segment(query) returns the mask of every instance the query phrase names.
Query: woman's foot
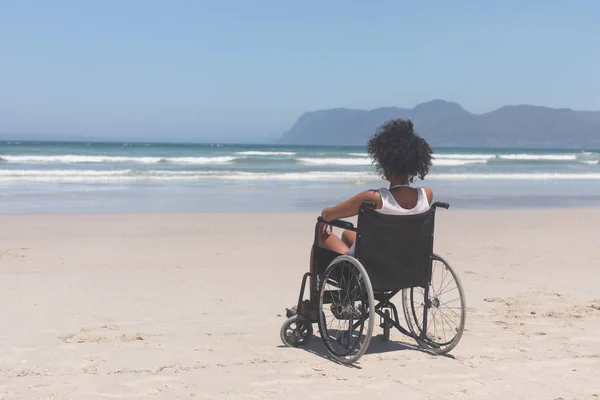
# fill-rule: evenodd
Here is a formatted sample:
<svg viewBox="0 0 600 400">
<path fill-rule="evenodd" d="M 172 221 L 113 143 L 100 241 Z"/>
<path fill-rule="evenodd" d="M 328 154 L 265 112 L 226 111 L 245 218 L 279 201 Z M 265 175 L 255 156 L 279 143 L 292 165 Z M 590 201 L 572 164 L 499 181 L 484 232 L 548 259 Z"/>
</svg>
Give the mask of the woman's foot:
<svg viewBox="0 0 600 400">
<path fill-rule="evenodd" d="M 351 315 L 354 320 L 360 317 L 360 312 L 356 308 L 349 306 L 341 306 L 334 303 L 330 304 L 330 310 L 337 319 L 344 320 L 350 319 Z M 286 308 L 286 317 L 289 318 L 293 316 L 297 315 L 297 306 L 293 306 L 290 308 Z"/>
<path fill-rule="evenodd" d="M 293 306 L 290 308 L 286 308 L 286 317 L 289 318 L 293 316 L 297 315 L 297 306 Z"/>
<path fill-rule="evenodd" d="M 361 314 L 359 310 L 357 310 L 354 306 L 348 305 L 343 306 L 335 303 L 332 303 L 330 307 L 330 311 L 337 319 L 342 320 L 355 319 L 359 319 Z"/>
</svg>

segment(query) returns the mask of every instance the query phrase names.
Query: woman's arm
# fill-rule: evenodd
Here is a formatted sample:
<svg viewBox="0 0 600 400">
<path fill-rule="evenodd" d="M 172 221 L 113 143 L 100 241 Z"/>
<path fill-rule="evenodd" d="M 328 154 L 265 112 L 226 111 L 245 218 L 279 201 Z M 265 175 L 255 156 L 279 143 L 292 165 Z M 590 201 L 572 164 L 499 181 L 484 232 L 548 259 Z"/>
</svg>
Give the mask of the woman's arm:
<svg viewBox="0 0 600 400">
<path fill-rule="evenodd" d="M 380 194 L 377 190 L 368 190 L 358 194 L 347 200 L 333 207 L 329 207 L 324 209 L 321 214 L 321 217 L 327 221 L 351 217 L 357 215 L 360 207 L 364 202 L 369 201 L 376 203 L 376 209 L 382 209 L 382 202 Z"/>
</svg>

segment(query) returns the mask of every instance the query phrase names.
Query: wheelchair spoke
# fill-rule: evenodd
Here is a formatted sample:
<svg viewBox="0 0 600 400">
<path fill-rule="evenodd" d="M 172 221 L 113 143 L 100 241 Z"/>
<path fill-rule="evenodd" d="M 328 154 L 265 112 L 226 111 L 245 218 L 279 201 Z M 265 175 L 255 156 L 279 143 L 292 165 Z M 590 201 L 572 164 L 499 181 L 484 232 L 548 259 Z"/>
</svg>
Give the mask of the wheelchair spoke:
<svg viewBox="0 0 600 400">
<path fill-rule="evenodd" d="M 451 322 L 445 315 L 441 309 L 439 309 L 439 313 L 441 317 L 441 322 L 444 335 L 444 343 L 447 342 L 446 334 L 446 330 L 443 328 L 447 325 L 451 330 L 453 328 L 449 322 Z"/>
<path fill-rule="evenodd" d="M 435 343 L 439 345 L 445 345 L 449 343 L 447 333 L 447 327 L 451 328 L 450 324 L 446 322 L 448 319 L 440 308 L 436 307 L 433 311 L 431 317 L 434 328 L 433 337 L 430 335 L 426 336 Z"/>
<path fill-rule="evenodd" d="M 440 293 L 445 293 L 446 289 L 453 281 L 452 279 L 448 284 L 447 283 L 445 287 L 438 292 L 438 296 L 442 294 Z M 450 290 L 452 290 L 451 288 Z"/>
<path fill-rule="evenodd" d="M 445 321 L 446 325 L 448 328 L 450 332 L 452 332 L 453 338 L 454 336 L 460 328 L 458 324 L 454 321 L 445 315 L 441 309 L 440 308 L 440 313 L 442 317 L 442 320 Z M 446 336 L 444 339 L 445 344 L 450 342 L 450 341 L 446 339 Z"/>
<path fill-rule="evenodd" d="M 441 308 L 439 310 L 442 317 L 445 321 L 449 321 L 448 325 L 452 324 L 456 327 L 458 327 L 458 324 L 451 319 L 443 312 Z"/>
<path fill-rule="evenodd" d="M 448 307 L 443 306 L 453 313 L 456 317 L 461 318 L 461 316 L 452 309 Z"/>
<path fill-rule="evenodd" d="M 448 303 L 451 303 L 455 301 L 460 301 L 460 298 L 456 298 L 448 301 L 444 301 L 444 302 L 440 304 L 444 304 L 444 305 Z"/>
<path fill-rule="evenodd" d="M 415 310 L 415 312 L 419 312 L 417 311 L 423 308 L 423 304 L 420 304 Z"/>
<path fill-rule="evenodd" d="M 440 309 L 439 312 L 439 313 L 441 317 L 441 321 L 440 321 L 442 332 L 443 338 L 443 342 L 445 343 L 447 342 L 446 331 L 444 322 L 444 318 L 443 314 Z"/>
<path fill-rule="evenodd" d="M 449 274 L 449 272 L 446 267 L 443 269 L 442 270 L 442 277 L 440 282 L 439 289 L 435 292 L 438 293 L 439 293 L 443 291 L 442 287 L 443 287 L 445 281 Z M 449 284 L 453 281 L 451 280 L 448 284 Z"/>
<path fill-rule="evenodd" d="M 455 290 L 458 290 L 458 287 L 454 287 L 451 289 L 445 290 L 444 292 L 438 293 L 438 296 L 440 296 L 446 293 L 448 293 Z"/>
</svg>

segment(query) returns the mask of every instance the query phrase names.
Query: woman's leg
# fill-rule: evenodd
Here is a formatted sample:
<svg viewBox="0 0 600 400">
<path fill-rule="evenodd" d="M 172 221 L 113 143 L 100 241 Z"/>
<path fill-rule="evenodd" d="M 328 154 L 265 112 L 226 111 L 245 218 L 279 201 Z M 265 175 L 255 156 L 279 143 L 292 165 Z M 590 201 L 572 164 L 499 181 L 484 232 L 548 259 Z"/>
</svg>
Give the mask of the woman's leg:
<svg viewBox="0 0 600 400">
<path fill-rule="evenodd" d="M 350 249 L 356 240 L 356 232 L 348 230 L 345 230 L 342 235 L 342 240 L 347 247 Z"/>
<path fill-rule="evenodd" d="M 318 241 L 317 243 L 318 247 L 325 248 L 340 254 L 347 254 L 351 247 L 345 244 L 343 240 L 342 240 L 332 233 L 321 233 L 318 237 Z M 314 261 L 313 259 L 314 255 L 313 253 L 314 251 L 311 245 L 310 261 L 309 270 L 312 274 L 313 270 Z M 312 284 L 312 277 L 310 277 L 310 281 Z"/>
<path fill-rule="evenodd" d="M 349 246 L 341 239 L 331 232 L 330 234 L 324 234 L 320 236 L 319 241 L 319 247 L 322 247 L 340 254 L 347 254 L 349 250 L 351 245 Z"/>
<path fill-rule="evenodd" d="M 319 247 L 325 248 L 340 254 L 347 254 L 350 249 L 351 243 L 350 246 L 346 245 L 344 241 L 332 233 L 325 232 L 319 234 L 317 243 Z M 313 263 L 314 252 L 312 246 L 311 247 L 310 257 L 309 264 L 309 270 L 312 274 L 313 270 L 314 261 Z M 309 286 L 312 287 L 312 277 L 309 277 Z M 298 308 L 295 305 L 290 308 L 295 311 Z"/>
</svg>

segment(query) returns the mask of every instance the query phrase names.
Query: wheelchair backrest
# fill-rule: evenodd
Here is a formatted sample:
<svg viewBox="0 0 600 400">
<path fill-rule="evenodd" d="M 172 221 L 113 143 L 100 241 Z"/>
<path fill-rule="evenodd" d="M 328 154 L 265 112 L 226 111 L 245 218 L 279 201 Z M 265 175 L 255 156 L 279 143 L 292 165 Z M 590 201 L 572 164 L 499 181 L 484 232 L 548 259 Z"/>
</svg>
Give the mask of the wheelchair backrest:
<svg viewBox="0 0 600 400">
<path fill-rule="evenodd" d="M 367 271 L 375 292 L 388 291 L 412 287 L 426 287 L 431 279 L 435 208 L 432 208 L 424 213 L 412 215 L 390 215 L 382 214 L 367 207 L 362 207 L 358 217 L 356 251 L 355 256 L 363 265 Z"/>
</svg>

